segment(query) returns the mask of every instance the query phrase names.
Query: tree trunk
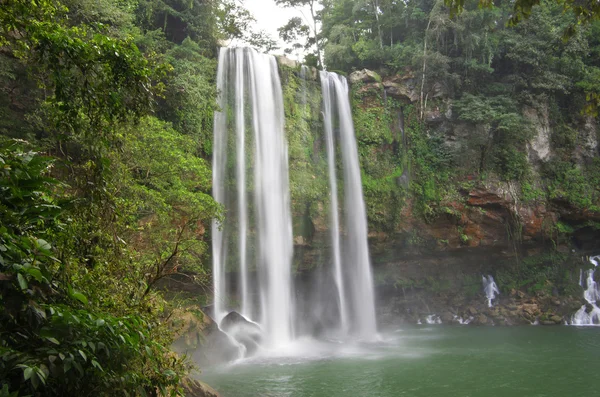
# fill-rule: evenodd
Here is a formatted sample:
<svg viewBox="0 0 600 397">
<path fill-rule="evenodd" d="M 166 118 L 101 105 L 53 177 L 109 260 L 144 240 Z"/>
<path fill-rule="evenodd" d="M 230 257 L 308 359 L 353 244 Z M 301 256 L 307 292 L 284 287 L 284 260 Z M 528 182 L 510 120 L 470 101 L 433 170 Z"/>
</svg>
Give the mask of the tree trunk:
<svg viewBox="0 0 600 397">
<path fill-rule="evenodd" d="M 383 42 L 381 28 L 378 11 L 379 9 L 379 4 L 378 0 L 374 0 L 373 4 L 377 27 L 378 31 L 378 35 L 379 39 L 380 49 L 383 49 Z"/>
<path fill-rule="evenodd" d="M 321 47 L 319 41 L 317 25 L 316 17 L 314 9 L 314 1 L 310 1 L 310 6 L 311 16 L 313 20 L 313 32 L 315 39 L 315 44 L 317 52 L 318 64 L 318 66 L 322 69 L 324 69 L 324 65 L 323 63 Z"/>
</svg>

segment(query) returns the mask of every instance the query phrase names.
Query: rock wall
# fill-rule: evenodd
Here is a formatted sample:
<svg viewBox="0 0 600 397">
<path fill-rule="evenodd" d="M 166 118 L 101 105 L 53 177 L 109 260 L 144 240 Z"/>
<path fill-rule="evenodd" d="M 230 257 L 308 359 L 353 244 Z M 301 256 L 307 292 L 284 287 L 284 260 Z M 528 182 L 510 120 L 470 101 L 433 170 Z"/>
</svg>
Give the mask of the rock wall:
<svg viewBox="0 0 600 397">
<path fill-rule="evenodd" d="M 519 180 L 509 180 L 482 168 L 481 149 L 493 151 L 496 144 L 489 125 L 466 122 L 458 117 L 451 99 L 439 84 L 430 94 L 421 119 L 418 86 L 410 70 L 403 75 L 383 76 L 368 70 L 361 70 L 348 75 L 368 213 L 370 244 L 383 319 L 391 313 L 414 322 L 416 313 L 435 312 L 471 318 L 473 310 L 497 323 L 519 323 L 536 320 L 562 322 L 573 307 L 581 303 L 577 284 L 581 258 L 600 250 L 600 213 L 595 203 L 583 207 L 560 194 L 550 194 L 553 186 L 543 172 L 562 154 L 554 150 L 556 138 L 548 104 L 523 107 L 522 114 L 532 133 L 521 148 L 527 159 L 527 177 Z M 320 87 L 316 70 L 304 81 L 300 79 L 298 65 L 281 64 L 290 150 L 292 202 L 294 217 L 295 265 L 299 275 L 329 265 L 328 196 L 320 106 Z M 577 168 L 598 161 L 598 120 L 587 116 L 577 128 L 577 142 L 570 155 Z M 501 275 L 504 306 L 500 314 L 484 310 L 480 278 L 482 274 Z M 429 175 L 424 172 L 432 158 L 443 165 Z M 439 179 L 435 174 L 445 172 L 449 175 Z"/>
</svg>

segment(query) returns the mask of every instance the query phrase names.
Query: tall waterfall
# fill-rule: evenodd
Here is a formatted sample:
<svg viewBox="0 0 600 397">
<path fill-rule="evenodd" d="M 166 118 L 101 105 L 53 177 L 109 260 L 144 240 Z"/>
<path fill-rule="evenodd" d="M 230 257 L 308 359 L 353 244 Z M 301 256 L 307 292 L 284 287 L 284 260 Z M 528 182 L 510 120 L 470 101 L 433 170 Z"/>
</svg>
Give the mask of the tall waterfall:
<svg viewBox="0 0 600 397">
<path fill-rule="evenodd" d="M 212 229 L 213 241 L 214 314 L 216 322 L 224 326 L 237 315 L 228 316 L 228 321 L 222 321 L 230 310 L 238 310 L 245 318 L 260 323 L 262 341 L 270 348 L 285 346 L 294 339 L 296 326 L 306 321 L 305 313 L 297 312 L 291 271 L 293 244 L 287 146 L 284 124 L 282 89 L 275 58 L 246 48 L 223 48 L 220 53 L 217 79 L 220 111 L 214 114 L 213 196 L 225 208 L 225 218 L 222 224 L 215 222 Z M 367 241 L 367 224 L 358 157 L 346 80 L 334 73 L 320 72 L 328 179 L 331 193 L 330 229 L 332 245 L 333 281 L 326 277 L 320 280 L 314 300 L 306 299 L 312 306 L 334 308 L 335 302 L 327 300 L 329 290 L 338 294 L 339 330 L 334 322 L 325 323 L 325 330 L 345 337 L 372 339 L 376 334 L 373 285 Z M 308 67 L 300 67 L 302 106 L 308 111 Z M 338 184 L 343 194 L 338 198 Z"/>
<path fill-rule="evenodd" d="M 223 48 L 220 52 L 217 78 L 220 112 L 215 113 L 214 130 L 213 197 L 225 207 L 226 220 L 222 227 L 213 222 L 213 253 L 214 309 L 215 319 L 219 322 L 229 309 L 227 298 L 236 291 L 240 298 L 239 309 L 246 317 L 259 320 L 265 333 L 265 339 L 272 347 L 286 344 L 293 338 L 292 319 L 293 314 L 291 268 L 292 248 L 292 226 L 290 208 L 287 145 L 285 140 L 282 90 L 275 58 L 246 48 Z M 248 239 L 254 232 L 256 277 L 251 282 Z M 239 270 L 238 290 L 232 292 L 226 276 L 226 269 Z M 260 291 L 258 298 L 251 291 Z M 255 219 L 251 227 L 249 219 Z M 227 157 L 234 153 L 233 160 Z"/>
<path fill-rule="evenodd" d="M 335 282 L 337 286 L 342 332 L 365 338 L 373 338 L 376 333 L 376 327 L 373 286 L 367 238 L 366 210 L 363 195 L 357 147 L 355 137 L 346 79 L 334 73 L 321 71 L 320 75 L 323 98 L 323 112 L 327 145 L 329 176 L 331 195 L 331 227 Z M 344 207 L 344 232 L 342 235 L 339 221 L 336 173 L 335 142 L 338 142 L 343 167 Z"/>
</svg>

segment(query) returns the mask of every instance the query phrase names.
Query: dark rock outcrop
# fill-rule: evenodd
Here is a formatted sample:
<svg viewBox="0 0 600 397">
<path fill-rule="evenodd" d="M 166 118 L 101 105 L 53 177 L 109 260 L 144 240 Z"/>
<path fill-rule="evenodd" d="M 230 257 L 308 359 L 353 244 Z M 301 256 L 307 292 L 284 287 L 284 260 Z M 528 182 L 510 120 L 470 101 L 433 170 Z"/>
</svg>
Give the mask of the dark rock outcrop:
<svg viewBox="0 0 600 397">
<path fill-rule="evenodd" d="M 225 316 L 221 322 L 221 329 L 238 342 L 245 346 L 247 355 L 252 354 L 257 350 L 261 342 L 262 336 L 261 328 L 255 323 L 249 321 L 238 312 L 232 311 Z"/>
</svg>

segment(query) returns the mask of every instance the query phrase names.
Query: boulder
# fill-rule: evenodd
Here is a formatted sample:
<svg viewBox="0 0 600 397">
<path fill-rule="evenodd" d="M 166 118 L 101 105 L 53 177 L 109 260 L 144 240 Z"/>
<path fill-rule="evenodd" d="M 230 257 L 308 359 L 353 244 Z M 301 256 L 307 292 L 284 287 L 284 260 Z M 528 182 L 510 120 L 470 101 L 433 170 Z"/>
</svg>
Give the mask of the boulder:
<svg viewBox="0 0 600 397">
<path fill-rule="evenodd" d="M 262 336 L 262 331 L 259 325 L 249 321 L 243 316 L 237 312 L 233 311 L 225 316 L 221 322 L 220 328 L 239 343 L 245 346 L 246 350 L 246 354 L 253 354 L 258 348 L 261 342 Z"/>
<path fill-rule="evenodd" d="M 366 69 L 355 71 L 355 72 L 351 73 L 349 77 L 350 83 L 355 84 L 360 82 L 364 83 L 381 82 L 381 78 L 376 72 Z"/>
<path fill-rule="evenodd" d="M 480 325 L 487 325 L 489 321 L 487 317 L 483 314 L 481 314 L 475 318 L 475 324 Z"/>
<path fill-rule="evenodd" d="M 454 320 L 455 316 L 449 312 L 444 312 L 440 317 L 442 321 L 442 323 L 447 324 L 452 323 Z"/>
<path fill-rule="evenodd" d="M 200 381 L 188 378 L 186 378 L 181 382 L 181 386 L 185 392 L 185 396 L 190 397 L 220 397 L 220 394 L 212 388 L 204 383 Z"/>
<path fill-rule="evenodd" d="M 554 315 L 550 317 L 550 321 L 551 321 L 556 324 L 562 324 L 563 322 L 562 316 Z"/>
<path fill-rule="evenodd" d="M 175 341 L 172 346 L 173 350 L 179 353 L 190 355 L 200 368 L 225 363 L 241 358 L 241 349 L 238 343 L 220 330 L 216 323 L 210 317 L 205 316 L 206 323 L 202 329 L 188 330 Z"/>
</svg>

